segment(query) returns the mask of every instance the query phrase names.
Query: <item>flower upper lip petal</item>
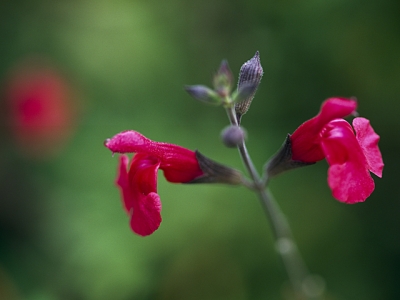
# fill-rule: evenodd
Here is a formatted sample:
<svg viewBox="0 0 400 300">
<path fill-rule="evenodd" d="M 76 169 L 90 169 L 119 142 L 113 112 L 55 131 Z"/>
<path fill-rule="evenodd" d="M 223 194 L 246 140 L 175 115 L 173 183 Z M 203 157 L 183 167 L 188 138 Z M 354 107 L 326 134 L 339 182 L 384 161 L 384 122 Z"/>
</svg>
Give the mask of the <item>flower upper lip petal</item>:
<svg viewBox="0 0 400 300">
<path fill-rule="evenodd" d="M 347 116 L 355 111 L 357 106 L 357 102 L 353 100 L 342 98 L 330 98 L 322 103 L 319 114 L 318 115 L 300 125 L 293 133 L 291 136 L 293 160 L 295 160 L 312 163 L 321 160 L 325 157 L 320 146 L 320 136 L 321 132 L 327 124 L 333 120 Z"/>
<path fill-rule="evenodd" d="M 124 131 L 105 141 L 105 146 L 110 149 L 114 153 L 143 153 L 157 157 L 160 161 L 160 169 L 162 169 L 167 180 L 171 182 L 188 182 L 202 175 L 203 173 L 200 168 L 194 152 L 190 150 L 177 145 L 161 142 L 156 142 L 147 138 L 138 132 L 131 130 L 127 131 Z"/>
</svg>

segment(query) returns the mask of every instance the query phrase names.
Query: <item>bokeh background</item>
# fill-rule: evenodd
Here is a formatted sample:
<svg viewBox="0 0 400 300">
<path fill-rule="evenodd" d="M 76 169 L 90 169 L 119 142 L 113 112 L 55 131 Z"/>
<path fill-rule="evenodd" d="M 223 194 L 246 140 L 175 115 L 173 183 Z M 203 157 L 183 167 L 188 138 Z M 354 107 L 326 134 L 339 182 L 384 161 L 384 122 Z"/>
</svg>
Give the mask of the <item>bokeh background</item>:
<svg viewBox="0 0 400 300">
<path fill-rule="evenodd" d="M 237 151 L 225 148 L 220 141 L 220 132 L 228 123 L 224 110 L 193 101 L 182 89 L 184 84 L 209 84 L 222 59 L 228 59 L 234 74 L 259 49 L 265 74 L 252 106 L 241 122 L 249 134 L 248 147 L 258 170 L 298 125 L 316 114 L 322 101 L 331 96 L 358 97 L 360 114 L 368 118 L 381 137 L 380 147 L 384 157 L 385 166 L 383 178 L 375 180 L 377 189 L 365 203 L 347 206 L 333 199 L 326 182 L 327 164 L 323 162 L 282 175 L 271 182 L 271 189 L 289 219 L 301 252 L 311 271 L 322 276 L 326 283 L 326 299 L 395 299 L 399 295 L 400 266 L 399 137 L 400 53 L 400 2 L 396 0 L 262 1 L 171 0 L 163 1 L 94 0 L 66 1 L 32 0 L 26 1 L 2 1 L 0 5 L 0 84 L 1 88 L 0 173 L 0 299 L 52 300 L 57 299 L 289 299 L 287 278 L 274 246 L 270 228 L 256 196 L 244 188 L 218 185 L 176 185 L 167 183 L 160 173 L 158 190 L 163 204 L 163 225 L 152 235 L 143 239 L 131 232 L 114 183 L 117 161 L 103 145 L 104 140 L 123 130 L 134 129 L 155 140 L 175 143 L 191 149 L 198 149 L 210 158 L 243 170 Z"/>
</svg>

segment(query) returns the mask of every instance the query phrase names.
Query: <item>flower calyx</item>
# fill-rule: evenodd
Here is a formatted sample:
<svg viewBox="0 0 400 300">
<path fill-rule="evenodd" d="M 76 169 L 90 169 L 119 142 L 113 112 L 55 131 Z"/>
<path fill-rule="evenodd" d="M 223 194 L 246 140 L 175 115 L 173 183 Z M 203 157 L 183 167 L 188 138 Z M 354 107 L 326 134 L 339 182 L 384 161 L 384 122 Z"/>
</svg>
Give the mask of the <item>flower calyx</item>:
<svg viewBox="0 0 400 300">
<path fill-rule="evenodd" d="M 221 183 L 225 184 L 238 185 L 243 182 L 242 177 L 243 179 L 241 172 L 235 169 L 226 166 L 216 162 L 208 158 L 196 150 L 195 152 L 196 158 L 203 173 L 203 175 L 198 177 L 193 180 L 185 183 Z"/>
<path fill-rule="evenodd" d="M 265 171 L 269 178 L 276 176 L 285 171 L 314 164 L 316 162 L 304 162 L 297 160 L 292 160 L 292 147 L 291 143 L 290 134 L 288 134 L 283 144 L 276 154 L 269 160 L 265 166 Z"/>
</svg>

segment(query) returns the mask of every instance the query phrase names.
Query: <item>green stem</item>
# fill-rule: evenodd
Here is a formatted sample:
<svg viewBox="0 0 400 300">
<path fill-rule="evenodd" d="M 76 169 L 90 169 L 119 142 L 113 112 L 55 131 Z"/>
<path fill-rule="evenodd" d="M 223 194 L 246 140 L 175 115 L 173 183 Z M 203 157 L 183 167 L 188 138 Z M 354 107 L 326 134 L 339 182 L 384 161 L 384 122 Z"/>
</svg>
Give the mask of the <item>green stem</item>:
<svg viewBox="0 0 400 300">
<path fill-rule="evenodd" d="M 282 259 L 290 281 L 296 295 L 301 299 L 319 299 L 320 293 L 317 292 L 324 288 L 310 277 L 308 270 L 299 252 L 291 231 L 290 227 L 284 214 L 268 189 L 266 189 L 266 185 L 268 178 L 261 179 L 255 168 L 248 152 L 244 141 L 238 145 L 239 153 L 248 172 L 254 183 L 253 189 L 257 192 L 263 208 L 272 228 L 275 241 L 275 246 Z M 226 108 L 227 113 L 231 124 L 239 127 L 234 106 Z M 304 289 L 304 284 L 308 285 Z"/>
</svg>

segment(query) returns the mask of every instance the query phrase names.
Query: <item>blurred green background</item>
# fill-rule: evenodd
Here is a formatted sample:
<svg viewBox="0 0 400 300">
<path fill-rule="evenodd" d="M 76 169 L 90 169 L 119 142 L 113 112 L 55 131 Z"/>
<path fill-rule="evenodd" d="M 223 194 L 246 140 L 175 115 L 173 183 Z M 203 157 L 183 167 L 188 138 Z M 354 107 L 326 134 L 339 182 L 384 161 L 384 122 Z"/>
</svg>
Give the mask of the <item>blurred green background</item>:
<svg viewBox="0 0 400 300">
<path fill-rule="evenodd" d="M 222 59 L 228 59 L 233 72 L 237 75 L 241 65 L 259 50 L 264 71 L 263 79 L 251 108 L 241 121 L 249 134 L 248 148 L 259 171 L 267 159 L 278 149 L 287 134 L 316 114 L 323 100 L 332 96 L 358 97 L 360 115 L 368 118 L 381 138 L 380 146 L 385 164 L 383 179 L 376 179 L 376 190 L 364 204 L 346 205 L 334 200 L 326 182 L 327 164 L 323 162 L 282 175 L 271 183 L 271 189 L 289 219 L 300 249 L 312 273 L 320 274 L 326 281 L 326 299 L 395 299 L 399 295 L 400 245 L 399 159 L 400 31 L 400 2 L 396 0 L 260 1 L 177 0 L 157 1 L 98 0 L 62 1 L 35 0 L 31 1 L 2 1 L 0 5 L 0 67 L 2 119 L 0 157 L 0 299 L 54 300 L 59 299 L 286 299 L 288 282 L 281 261 L 275 252 L 270 228 L 256 196 L 244 188 L 218 185 L 173 185 L 159 175 L 158 189 L 163 205 L 161 227 L 151 236 L 142 239 L 131 232 L 114 183 L 117 160 L 102 144 L 104 140 L 123 130 L 134 129 L 154 140 L 175 143 L 191 149 L 198 149 L 210 158 L 243 170 L 237 151 L 223 147 L 219 134 L 228 123 L 225 111 L 193 101 L 182 89 L 185 84 L 209 84 Z M 70 134 L 59 149 L 48 155 L 30 155 L 30 149 L 17 144 L 10 129 L 6 81 L 15 66 L 30 57 L 40 57 L 61 73 L 74 91 L 75 118 L 70 121 Z"/>
</svg>

